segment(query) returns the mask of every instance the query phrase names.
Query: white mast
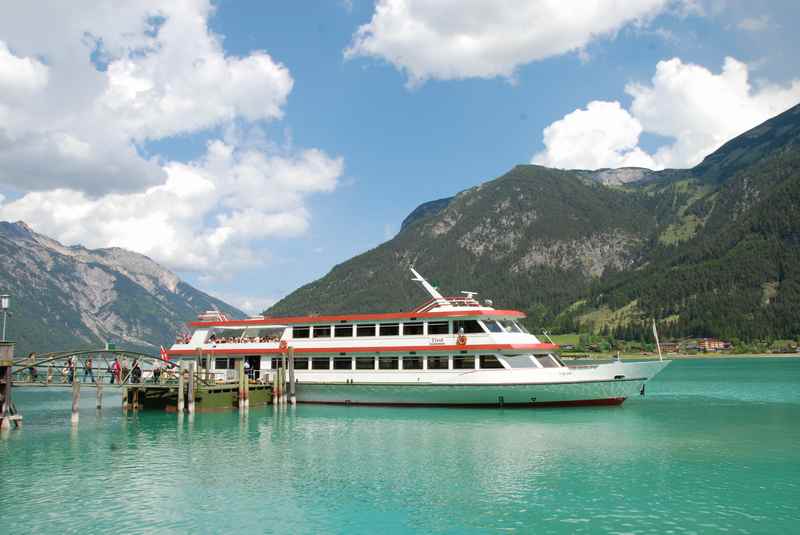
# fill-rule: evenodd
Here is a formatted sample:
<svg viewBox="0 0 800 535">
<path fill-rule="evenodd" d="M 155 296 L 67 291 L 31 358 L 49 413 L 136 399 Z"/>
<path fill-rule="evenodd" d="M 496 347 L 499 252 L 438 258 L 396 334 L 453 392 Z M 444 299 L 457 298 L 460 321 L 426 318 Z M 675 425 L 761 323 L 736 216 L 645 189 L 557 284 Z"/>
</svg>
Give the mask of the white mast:
<svg viewBox="0 0 800 535">
<path fill-rule="evenodd" d="M 411 280 L 416 282 L 420 282 L 421 284 L 432 297 L 437 304 L 441 306 L 449 306 L 452 304 L 440 294 L 435 287 L 434 287 L 426 280 L 412 267 L 409 267 L 410 271 L 414 274 L 415 278 Z"/>
<path fill-rule="evenodd" d="M 659 356 L 659 360 L 663 360 L 663 358 L 659 340 L 657 331 L 656 322 L 654 318 L 653 319 L 653 331 L 656 343 Z"/>
</svg>

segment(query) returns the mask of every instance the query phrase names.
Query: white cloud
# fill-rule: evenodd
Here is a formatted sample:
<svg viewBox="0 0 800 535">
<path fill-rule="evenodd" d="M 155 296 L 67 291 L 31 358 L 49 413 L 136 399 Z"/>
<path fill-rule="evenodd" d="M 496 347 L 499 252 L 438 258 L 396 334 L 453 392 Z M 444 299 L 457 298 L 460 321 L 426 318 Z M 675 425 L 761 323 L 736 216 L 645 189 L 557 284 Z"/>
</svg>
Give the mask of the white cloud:
<svg viewBox="0 0 800 535">
<path fill-rule="evenodd" d="M 767 30 L 770 26 L 770 20 L 768 15 L 762 15 L 758 17 L 752 17 L 743 19 L 737 24 L 737 28 L 745 31 L 756 32 Z"/>
<path fill-rule="evenodd" d="M 173 269 L 197 271 L 203 279 L 264 262 L 269 255 L 262 241 L 301 234 L 309 228 L 311 217 L 306 204 L 309 195 L 334 190 L 343 172 L 343 161 L 318 149 L 296 149 L 271 143 L 256 122 L 281 119 L 294 82 L 288 69 L 260 50 L 240 57 L 225 54 L 220 37 L 209 30 L 208 21 L 214 10 L 209 0 L 87 0 L 77 10 L 70 1 L 38 0 L 5 5 L 0 20 L 0 182 L 23 194 L 11 202 L 0 196 L 0 218 L 26 221 L 36 230 L 66 243 L 98 247 L 118 246 L 145 254 Z M 147 154 L 146 142 L 208 131 L 219 126 L 224 138 L 208 142 L 204 156 L 194 161 L 173 161 L 158 154 Z"/>
<path fill-rule="evenodd" d="M 533 156 L 533 163 L 564 168 L 589 168 L 639 166 L 654 168 L 694 166 L 725 142 L 790 107 L 800 101 L 800 80 L 795 80 L 784 86 L 764 83 L 754 88 L 749 81 L 747 65 L 732 58 L 726 58 L 721 72 L 716 74 L 701 66 L 682 62 L 679 58 L 658 62 L 653 79 L 648 84 L 629 83 L 624 90 L 632 97 L 631 107 L 625 111 L 618 102 L 592 102 L 583 110 L 576 110 L 544 129 L 545 150 Z M 660 146 L 652 155 L 639 148 L 639 136 L 642 131 L 674 139 L 673 143 Z"/>
<path fill-rule="evenodd" d="M 581 3 L 579 9 L 571 3 L 543 0 L 523 2 L 509 0 L 378 0 L 371 20 L 358 29 L 345 53 L 346 58 L 361 56 L 384 59 L 407 74 L 410 85 L 418 84 L 430 78 L 444 80 L 470 78 L 513 77 L 516 68 L 529 62 L 580 50 L 594 39 L 610 36 L 627 24 L 645 21 L 671 5 L 670 0 L 599 0 Z"/>
<path fill-rule="evenodd" d="M 40 192 L 31 192 L 16 200 L 0 205 L 0 219 L 29 221 L 35 230 L 69 244 L 79 243 L 91 248 L 117 246 L 143 253 L 175 269 L 215 273 L 252 266 L 265 261 L 251 246 L 254 240 L 297 235 L 307 231 L 310 216 L 303 201 L 308 194 L 333 190 L 343 170 L 342 158 L 331 158 L 318 150 L 307 150 L 292 155 L 270 154 L 251 149 L 240 151 L 221 141 L 212 141 L 203 160 L 187 163 L 172 162 L 165 166 L 166 182 L 137 193 L 114 193 L 92 198 L 82 192 L 64 188 Z M 298 180 L 300 187 L 296 187 L 292 180 Z"/>
<path fill-rule="evenodd" d="M 0 182 L 22 190 L 43 190 L 64 186 L 94 195 L 112 192 L 141 190 L 166 180 L 159 158 L 142 156 L 142 142 L 197 132 L 240 118 L 248 121 L 278 119 L 293 84 L 288 69 L 260 50 L 243 57 L 226 56 L 219 37 L 207 28 L 212 9 L 209 0 L 131 1 L 120 0 L 84 2 L 78 10 L 69 2 L 38 0 L 5 5 L 0 20 Z"/>
<path fill-rule="evenodd" d="M 8 98 L 12 96 L 41 90 L 48 82 L 48 67 L 35 58 L 19 57 L 11 53 L 6 43 L 0 41 L 0 91 Z"/>
<path fill-rule="evenodd" d="M 585 110 L 576 110 L 545 128 L 543 134 L 546 151 L 534 156 L 533 163 L 561 168 L 576 168 L 593 169 L 605 167 L 627 167 L 631 166 L 650 167 L 654 165 L 653 159 L 637 147 L 642 128 L 641 124 L 616 102 L 592 101 Z"/>
</svg>

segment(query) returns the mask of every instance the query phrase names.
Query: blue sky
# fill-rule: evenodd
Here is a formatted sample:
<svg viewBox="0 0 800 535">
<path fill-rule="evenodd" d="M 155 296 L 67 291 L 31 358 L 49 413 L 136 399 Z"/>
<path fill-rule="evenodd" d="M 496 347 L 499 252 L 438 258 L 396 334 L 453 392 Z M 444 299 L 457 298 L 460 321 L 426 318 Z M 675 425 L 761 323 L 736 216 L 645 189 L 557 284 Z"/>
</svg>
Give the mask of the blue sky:
<svg viewBox="0 0 800 535">
<path fill-rule="evenodd" d="M 623 166 L 687 167 L 727 139 L 800 101 L 799 39 L 790 21 L 800 20 L 797 2 L 624 0 L 612 11 L 598 1 L 598 13 L 571 13 L 570 8 L 540 7 L 536 1 L 519 10 L 508 2 L 380 0 L 270 2 L 189 0 L 184 3 L 142 1 L 142 5 L 61 13 L 62 26 L 43 28 L 36 9 L 63 10 L 56 2 L 13 9 L 0 25 L 0 154 L 0 218 L 26 220 L 35 229 L 65 242 L 97 247 L 119 245 L 150 255 L 202 289 L 254 311 L 329 271 L 333 266 L 392 237 L 404 217 L 420 203 L 449 195 L 500 175 L 519 163 L 588 168 Z M 159 27 L 146 27 L 155 14 L 167 21 Z"/>
</svg>

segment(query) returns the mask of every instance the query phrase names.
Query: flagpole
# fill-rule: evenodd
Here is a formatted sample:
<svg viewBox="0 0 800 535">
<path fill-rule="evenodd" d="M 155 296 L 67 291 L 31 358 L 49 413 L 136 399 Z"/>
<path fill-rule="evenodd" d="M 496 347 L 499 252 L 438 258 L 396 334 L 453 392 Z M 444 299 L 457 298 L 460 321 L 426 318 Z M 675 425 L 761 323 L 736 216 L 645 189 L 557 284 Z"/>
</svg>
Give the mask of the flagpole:
<svg viewBox="0 0 800 535">
<path fill-rule="evenodd" d="M 661 351 L 659 339 L 657 331 L 656 322 L 654 318 L 653 319 L 653 323 L 652 323 L 654 335 L 657 347 L 660 362 L 661 361 L 663 361 L 662 351 Z"/>
</svg>

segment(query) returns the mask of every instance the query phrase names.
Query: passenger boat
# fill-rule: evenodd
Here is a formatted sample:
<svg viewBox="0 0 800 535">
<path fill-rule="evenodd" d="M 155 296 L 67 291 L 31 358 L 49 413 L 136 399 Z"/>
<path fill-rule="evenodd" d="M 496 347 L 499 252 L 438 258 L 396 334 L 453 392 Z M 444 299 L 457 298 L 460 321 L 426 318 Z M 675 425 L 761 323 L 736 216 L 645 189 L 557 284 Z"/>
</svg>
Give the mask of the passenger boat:
<svg viewBox="0 0 800 535">
<path fill-rule="evenodd" d="M 431 296 L 429 301 L 409 312 L 253 318 L 233 321 L 216 312 L 205 313 L 190 324 L 193 333 L 180 340 L 166 352 L 172 358 L 200 358 L 201 367 L 220 381 L 235 380 L 238 361 L 245 359 L 252 381 L 268 381 L 293 356 L 297 401 L 307 403 L 430 406 L 521 406 L 532 407 L 598 405 L 619 405 L 629 397 L 644 391 L 644 384 L 668 365 L 669 361 L 617 362 L 569 367 L 560 360 L 556 343 L 542 341 L 520 324 L 525 315 L 521 311 L 496 309 L 488 299 L 481 305 L 474 292 L 462 292 L 461 296 L 445 297 L 412 268 L 414 278 Z"/>
</svg>

